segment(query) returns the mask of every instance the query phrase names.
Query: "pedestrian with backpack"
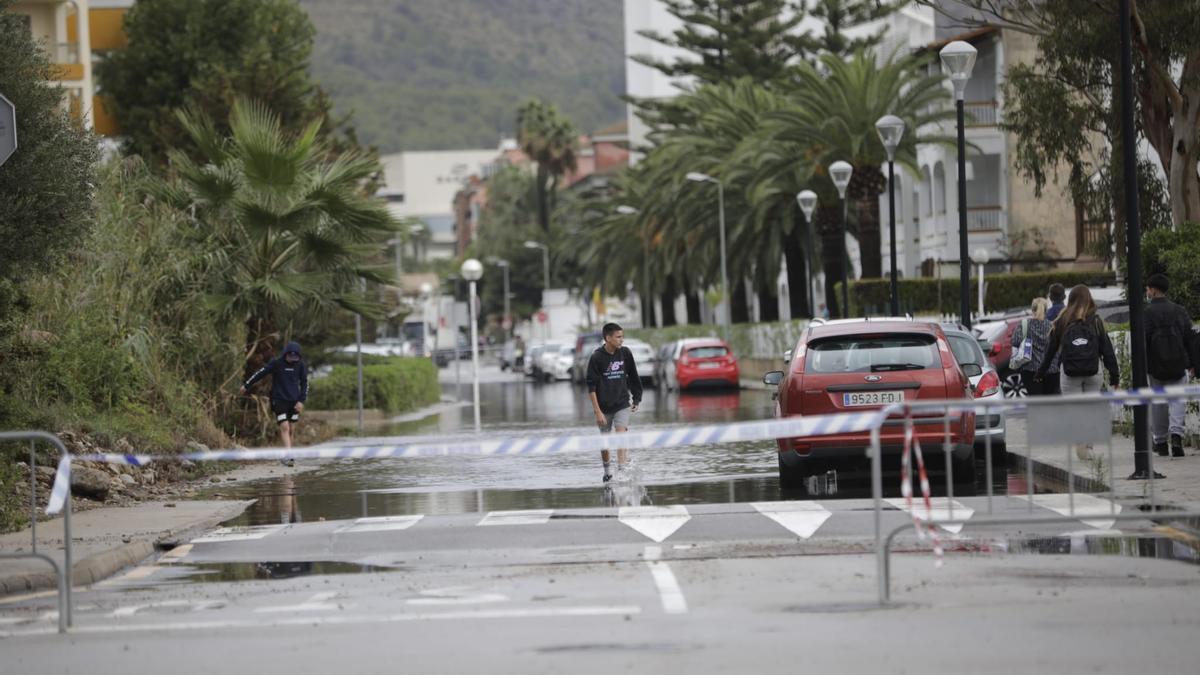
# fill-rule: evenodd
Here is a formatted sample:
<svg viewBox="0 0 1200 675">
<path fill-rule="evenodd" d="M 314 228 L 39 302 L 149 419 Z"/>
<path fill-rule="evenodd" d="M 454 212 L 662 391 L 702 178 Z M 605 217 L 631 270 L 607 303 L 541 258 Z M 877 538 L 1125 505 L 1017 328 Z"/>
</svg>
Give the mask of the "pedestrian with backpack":
<svg viewBox="0 0 1200 675">
<path fill-rule="evenodd" d="M 307 367 L 302 358 L 299 344 L 293 341 L 287 343 L 282 355 L 273 359 L 247 379 L 241 389 L 242 394 L 249 394 L 253 386 L 262 379 L 268 376 L 272 378 L 270 402 L 272 412 L 276 415 L 284 448 L 291 448 L 293 427 L 297 424 L 308 394 L 308 384 Z M 280 461 L 288 466 L 294 466 L 294 458 L 284 458 Z"/>
<path fill-rule="evenodd" d="M 1119 387 L 1119 369 L 1114 350 L 1103 322 L 1096 313 L 1096 306 L 1089 290 L 1085 285 L 1078 285 L 1071 289 L 1067 305 L 1052 324 L 1047 348 L 1037 372 L 1036 380 L 1043 381 L 1057 356 L 1060 368 L 1059 381 L 1063 395 L 1099 393 L 1103 385 L 1100 367 L 1102 362 L 1107 373 L 1110 389 Z M 1089 448 L 1077 445 L 1076 452 L 1080 459 L 1089 458 Z"/>
<path fill-rule="evenodd" d="M 1192 337 L 1192 327 L 1190 318 L 1185 308 L 1168 300 L 1169 280 L 1164 274 L 1153 274 L 1147 281 L 1146 291 L 1149 301 L 1144 310 L 1148 380 L 1150 385 L 1166 387 L 1187 384 L 1189 370 L 1194 368 L 1190 354 L 1189 343 Z M 1152 404 L 1151 409 L 1151 423 L 1154 452 L 1162 456 L 1184 457 L 1183 439 L 1186 400 L 1173 400 L 1166 404 Z M 1170 444 L 1168 451 L 1168 433 Z"/>
<path fill-rule="evenodd" d="M 1046 316 L 1051 303 L 1045 297 L 1033 298 L 1031 309 L 1033 316 L 1023 319 L 1014 331 L 1011 344 L 1013 349 L 1009 364 L 1010 369 L 1018 371 L 1025 389 L 1030 396 L 1051 395 L 1060 393 L 1058 377 L 1059 367 L 1057 359 L 1053 360 L 1048 370 L 1048 377 L 1038 382 L 1037 371 L 1048 346 L 1052 323 Z"/>
</svg>

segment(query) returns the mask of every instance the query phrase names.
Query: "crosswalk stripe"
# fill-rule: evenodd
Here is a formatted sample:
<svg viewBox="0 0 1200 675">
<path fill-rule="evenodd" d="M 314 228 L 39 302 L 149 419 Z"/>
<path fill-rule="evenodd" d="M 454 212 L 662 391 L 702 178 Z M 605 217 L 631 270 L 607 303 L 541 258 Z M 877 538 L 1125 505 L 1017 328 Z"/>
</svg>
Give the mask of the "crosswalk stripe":
<svg viewBox="0 0 1200 675">
<path fill-rule="evenodd" d="M 191 543 L 208 543 L 238 541 L 260 539 L 284 529 L 287 525 L 277 525 L 219 528 L 204 536 L 192 540 Z"/>
<path fill-rule="evenodd" d="M 372 517 L 360 518 L 334 531 L 339 534 L 406 530 L 424 518 L 423 514 L 416 515 Z"/>
<path fill-rule="evenodd" d="M 1121 513 L 1122 509 L 1120 505 L 1105 499 L 1086 494 L 1074 494 L 1074 510 L 1072 514 L 1070 495 L 1066 494 L 1034 494 L 1032 500 L 1034 504 L 1058 513 L 1064 516 L 1080 516 L 1081 522 L 1097 529 L 1106 530 L 1111 528 L 1116 523 L 1115 519 L 1085 519 L 1081 516 L 1107 516 Z M 1029 495 L 1014 495 L 1014 498 L 1029 502 Z"/>
<path fill-rule="evenodd" d="M 971 518 L 975 511 L 957 500 L 951 501 L 945 497 L 935 497 L 930 499 L 932 510 L 928 510 L 923 500 L 919 499 L 913 499 L 911 510 L 904 498 L 894 498 L 884 499 L 885 502 L 898 509 L 906 512 L 925 522 L 934 522 L 951 519 L 960 520 L 966 520 Z M 963 524 L 952 524 L 938 526 L 951 533 L 959 533 L 963 528 Z"/>
<path fill-rule="evenodd" d="M 545 524 L 553 514 L 553 509 L 535 510 L 495 511 L 489 513 L 477 523 L 477 526 L 527 525 L 534 524 Z"/>
<path fill-rule="evenodd" d="M 620 507 L 618 514 L 619 521 L 656 542 L 660 543 L 670 536 L 691 518 L 686 508 L 681 505 L 666 506 Z"/>
<path fill-rule="evenodd" d="M 784 502 L 757 502 L 751 504 L 758 512 L 774 521 L 803 539 L 809 539 L 833 514 L 816 502 Z"/>
</svg>

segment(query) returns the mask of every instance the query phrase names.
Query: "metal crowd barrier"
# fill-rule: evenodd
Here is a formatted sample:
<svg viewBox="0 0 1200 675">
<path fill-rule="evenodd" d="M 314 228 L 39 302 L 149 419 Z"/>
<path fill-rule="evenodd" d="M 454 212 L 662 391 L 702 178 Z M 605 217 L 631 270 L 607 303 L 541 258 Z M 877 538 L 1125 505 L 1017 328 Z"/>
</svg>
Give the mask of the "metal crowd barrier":
<svg viewBox="0 0 1200 675">
<path fill-rule="evenodd" d="M 1096 517 L 1116 521 L 1150 520 L 1159 508 L 1153 480 L 1148 480 L 1149 513 L 1116 513 L 1116 482 L 1112 433 L 1114 408 L 1135 405 L 1163 404 L 1179 400 L 1189 401 L 1200 398 L 1200 384 L 1171 387 L 1072 395 L 1018 398 L 995 401 L 966 400 L 916 401 L 888 405 L 882 409 L 871 432 L 871 444 L 867 451 L 871 460 L 879 603 L 886 604 L 890 601 L 890 551 L 893 540 L 903 531 L 920 527 L 916 522 L 921 506 L 913 505 L 914 521 L 896 528 L 885 535 L 882 530 L 883 495 L 882 490 L 882 430 L 885 425 L 904 424 L 907 433 L 923 414 L 942 413 L 944 436 L 943 447 L 948 518 L 935 518 L 928 512 L 922 521 L 930 527 L 953 526 L 1026 525 L 1077 521 L 1081 518 Z M 1025 467 L 1028 510 L 1026 517 L 994 516 L 994 490 L 992 475 L 993 444 L 991 434 L 984 437 L 987 495 L 986 515 L 981 518 L 955 518 L 953 467 L 951 452 L 950 416 L 968 414 L 989 416 L 994 413 L 1026 418 L 1030 455 Z M 1066 445 L 1068 514 L 1064 516 L 1034 516 L 1033 449 L 1035 445 Z M 1075 505 L 1074 446 L 1107 444 L 1109 514 L 1077 514 Z M 1172 518 L 1200 518 L 1200 511 L 1171 511 Z M 1147 464 L 1153 476 L 1155 454 L 1147 438 Z"/>
<path fill-rule="evenodd" d="M 30 553 L 0 553 L 0 559 L 18 559 L 31 558 L 43 560 L 53 568 L 57 581 L 58 624 L 60 633 L 66 633 L 69 626 L 73 625 L 71 595 L 72 561 L 70 515 L 71 517 L 70 499 L 67 499 L 63 513 L 64 541 L 64 564 L 60 567 L 58 563 L 48 555 L 38 552 L 37 531 L 37 486 L 36 463 L 36 441 L 41 440 L 56 446 L 65 458 L 71 457 L 66 448 L 55 435 L 38 431 L 19 431 L 17 432 L 0 432 L 0 443 L 30 440 L 30 507 L 32 549 Z"/>
</svg>

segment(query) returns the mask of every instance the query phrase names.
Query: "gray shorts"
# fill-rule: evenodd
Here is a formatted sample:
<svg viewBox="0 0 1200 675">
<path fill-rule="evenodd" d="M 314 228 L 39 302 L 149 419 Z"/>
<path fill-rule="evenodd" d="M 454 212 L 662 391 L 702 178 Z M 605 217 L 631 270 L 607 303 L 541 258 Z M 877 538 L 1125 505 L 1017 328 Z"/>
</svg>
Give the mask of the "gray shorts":
<svg viewBox="0 0 1200 675">
<path fill-rule="evenodd" d="M 605 414 L 607 425 L 597 425 L 602 433 L 611 433 L 615 428 L 628 429 L 629 427 L 631 415 L 631 408 L 627 407 L 610 414 Z"/>
</svg>

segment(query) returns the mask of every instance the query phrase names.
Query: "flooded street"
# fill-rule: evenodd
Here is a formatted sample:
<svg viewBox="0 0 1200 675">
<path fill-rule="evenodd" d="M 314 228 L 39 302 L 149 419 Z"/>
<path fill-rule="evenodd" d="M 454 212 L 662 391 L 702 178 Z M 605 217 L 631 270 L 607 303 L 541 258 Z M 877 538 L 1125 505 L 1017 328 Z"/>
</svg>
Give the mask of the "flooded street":
<svg viewBox="0 0 1200 675">
<path fill-rule="evenodd" d="M 681 505 L 707 503 L 729 503 L 812 498 L 807 491 L 780 490 L 775 445 L 772 441 L 645 450 L 634 453 L 629 477 L 607 491 L 601 485 L 601 463 L 595 453 L 571 453 L 531 457 L 475 456 L 337 461 L 305 473 L 238 486 L 222 485 L 218 492 L 227 497 L 258 499 L 257 503 L 230 525 L 253 525 L 415 514 L 443 515 L 508 510 L 638 505 Z M 484 431 L 536 435 L 594 433 L 593 416 L 583 387 L 564 382 L 538 384 L 492 371 L 481 385 L 481 415 Z M 680 393 L 647 388 L 641 408 L 633 417 L 632 429 L 662 428 L 771 418 L 774 407 L 769 390 L 735 390 Z M 367 443 L 388 437 L 445 437 L 472 434 L 473 414 L 464 367 L 463 406 L 442 406 L 435 415 L 368 430 Z M 865 486 L 852 486 L 843 482 L 833 494 L 816 485 L 827 498 L 870 496 Z M 997 495 L 1007 492 L 1009 476 L 1003 467 L 996 467 L 993 482 Z M 453 377 L 444 390 L 453 398 Z"/>
</svg>

